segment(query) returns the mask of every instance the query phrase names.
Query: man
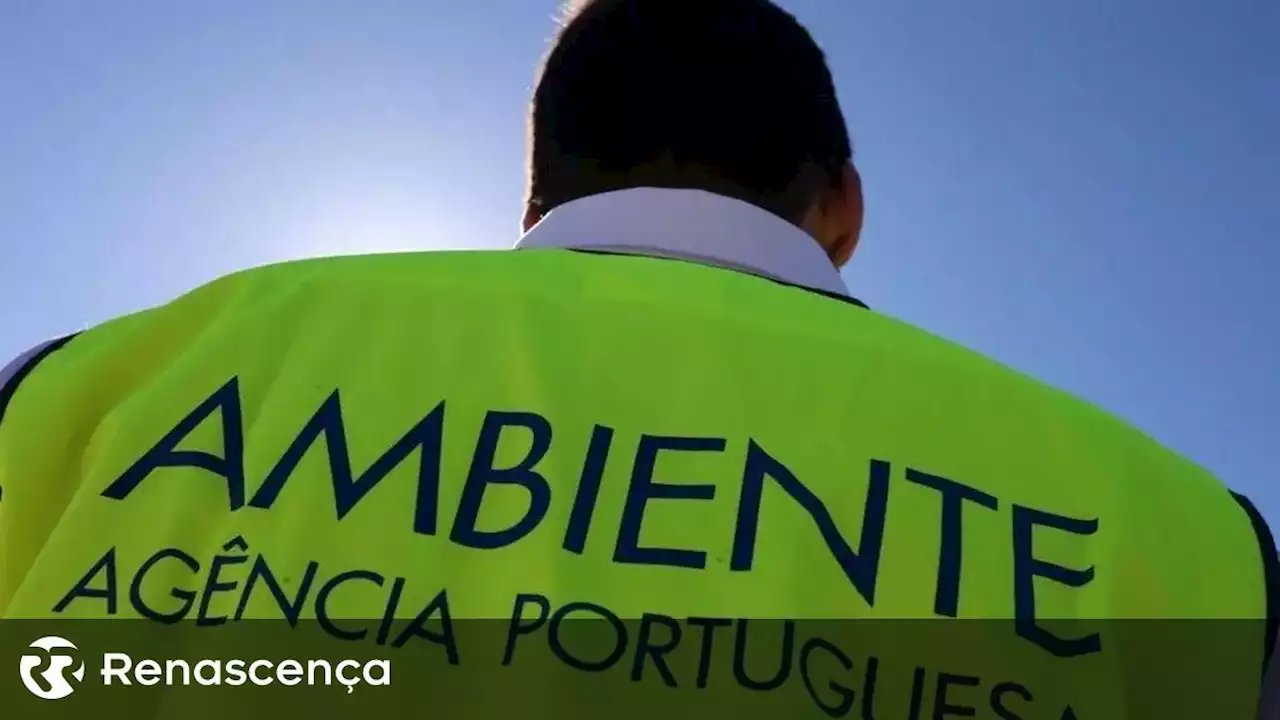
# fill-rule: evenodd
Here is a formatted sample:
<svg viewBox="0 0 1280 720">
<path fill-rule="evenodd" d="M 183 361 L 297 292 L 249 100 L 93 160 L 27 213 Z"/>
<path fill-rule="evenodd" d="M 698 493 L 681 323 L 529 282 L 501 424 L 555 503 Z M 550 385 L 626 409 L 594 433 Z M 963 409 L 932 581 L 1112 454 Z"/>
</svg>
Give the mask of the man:
<svg viewBox="0 0 1280 720">
<path fill-rule="evenodd" d="M 366 637 L 332 619 L 412 617 L 419 606 L 465 618 L 540 616 L 552 629 L 574 609 L 619 621 L 642 618 L 630 679 L 661 671 L 667 687 L 794 691 L 791 716 L 934 717 L 1253 717 L 1275 627 L 1267 608 L 1276 549 L 1257 511 L 1204 472 L 1102 412 L 962 349 L 870 311 L 847 293 L 838 271 L 857 249 L 864 207 L 844 121 L 822 53 L 796 19 L 766 0 L 597 0 L 580 6 L 560 32 L 533 95 L 526 231 L 514 253 L 466 252 L 312 260 L 253 270 L 222 279 L 161 308 L 112 321 L 24 358 L 0 397 L 0 617 L 139 617 L 161 622 L 313 617 L 339 638 Z M 732 672 L 717 676 L 710 661 L 714 618 L 784 620 L 783 667 L 771 681 L 745 652 L 748 623 L 737 620 Z M 694 680 L 661 663 L 677 646 L 645 644 L 655 622 L 670 630 L 678 618 L 705 630 Z M 215 557 L 258 557 L 241 587 L 221 581 Z M 813 622 L 854 619 L 857 650 L 827 637 Z M 579 670 L 606 671 L 620 660 L 581 660 L 552 640 L 556 658 Z M 169 590 L 184 577 L 207 578 L 206 592 Z M 650 694 L 625 702 L 611 695 L 616 710 L 658 701 Z M 819 679 L 819 664 L 857 676 Z M 537 620 L 514 627 L 510 640 L 541 625 Z"/>
</svg>

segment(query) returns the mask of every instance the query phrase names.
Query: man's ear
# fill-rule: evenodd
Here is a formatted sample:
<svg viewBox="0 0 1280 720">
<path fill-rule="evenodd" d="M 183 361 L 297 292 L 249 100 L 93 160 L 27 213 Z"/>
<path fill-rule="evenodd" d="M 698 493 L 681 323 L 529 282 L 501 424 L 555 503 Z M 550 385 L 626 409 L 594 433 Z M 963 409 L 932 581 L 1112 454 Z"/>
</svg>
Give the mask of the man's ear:
<svg viewBox="0 0 1280 720">
<path fill-rule="evenodd" d="M 521 222 L 522 232 L 527 232 L 533 228 L 541 219 L 543 214 L 532 202 L 526 205 L 525 212 Z"/>
<path fill-rule="evenodd" d="M 830 187 L 823 193 L 821 205 L 823 236 L 819 239 L 835 268 L 841 268 L 848 263 L 857 247 L 859 241 L 864 219 L 864 205 L 860 175 L 850 161 L 843 169 L 840 183 Z"/>
</svg>

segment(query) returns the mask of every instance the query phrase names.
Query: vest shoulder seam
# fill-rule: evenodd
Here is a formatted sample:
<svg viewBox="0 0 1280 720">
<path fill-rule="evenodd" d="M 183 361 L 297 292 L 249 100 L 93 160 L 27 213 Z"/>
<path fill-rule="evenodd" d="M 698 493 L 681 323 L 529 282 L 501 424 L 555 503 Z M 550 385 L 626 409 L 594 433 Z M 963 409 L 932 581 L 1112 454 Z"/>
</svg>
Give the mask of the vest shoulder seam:
<svg viewBox="0 0 1280 720">
<path fill-rule="evenodd" d="M 25 363 L 20 366 L 0 389 L 0 423 L 2 423 L 8 407 L 22 382 L 31 374 L 40 363 L 50 355 L 62 348 L 81 333 L 72 333 L 48 343 L 41 350 L 30 357 Z"/>
<path fill-rule="evenodd" d="M 1232 491 L 1231 495 L 1246 513 L 1257 538 L 1263 566 L 1266 595 L 1266 630 L 1262 670 L 1265 674 L 1273 658 L 1277 636 L 1280 632 L 1280 559 L 1274 537 L 1267 522 L 1249 498 L 1242 494 Z"/>
</svg>

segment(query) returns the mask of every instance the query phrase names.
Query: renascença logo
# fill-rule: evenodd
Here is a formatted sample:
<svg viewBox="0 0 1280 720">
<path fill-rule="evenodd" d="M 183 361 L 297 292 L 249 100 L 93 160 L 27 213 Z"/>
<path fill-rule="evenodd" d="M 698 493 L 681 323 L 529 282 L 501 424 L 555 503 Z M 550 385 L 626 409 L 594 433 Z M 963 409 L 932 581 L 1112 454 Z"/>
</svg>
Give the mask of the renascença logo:
<svg viewBox="0 0 1280 720">
<path fill-rule="evenodd" d="M 201 686 L 286 685 L 328 686 L 337 681 L 350 695 L 358 685 L 390 685 L 391 669 L 389 660 L 377 659 L 362 662 L 347 658 L 336 663 L 323 659 L 304 661 L 289 659 L 277 661 L 265 659 L 252 660 L 236 659 L 227 660 L 203 659 L 193 662 L 181 659 L 136 659 L 124 653 L 103 653 L 99 673 L 103 685 L 186 686 L 194 683 Z M 86 664 L 65 651 L 78 651 L 77 646 L 62 637 L 46 636 L 31 643 L 29 647 L 45 652 L 22 656 L 20 665 L 21 679 L 28 690 L 37 697 L 48 700 L 63 699 L 77 690 L 67 677 L 68 672 L 78 685 L 85 680 Z M 48 667 L 40 672 L 36 671 L 47 662 Z"/>
<path fill-rule="evenodd" d="M 31 693 L 44 700 L 55 700 L 67 697 L 75 691 L 75 686 L 68 681 L 66 671 L 75 665 L 75 669 L 70 673 L 77 683 L 84 681 L 85 665 L 69 654 L 61 653 L 55 654 L 54 650 L 78 650 L 77 646 L 65 639 L 57 636 L 45 636 L 31 643 L 29 647 L 43 651 L 43 654 L 23 655 L 20 661 L 20 670 L 22 682 Z M 48 661 L 49 667 L 36 675 L 35 670 Z M 37 676 L 43 680 L 43 684 L 37 681 Z"/>
</svg>

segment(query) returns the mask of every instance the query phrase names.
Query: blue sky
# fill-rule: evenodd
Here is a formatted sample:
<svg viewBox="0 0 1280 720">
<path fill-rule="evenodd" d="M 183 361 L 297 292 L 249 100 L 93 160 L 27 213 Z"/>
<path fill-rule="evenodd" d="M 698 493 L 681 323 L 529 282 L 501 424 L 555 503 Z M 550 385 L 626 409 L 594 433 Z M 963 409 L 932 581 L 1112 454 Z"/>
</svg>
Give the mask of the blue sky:
<svg viewBox="0 0 1280 720">
<path fill-rule="evenodd" d="M 785 3 L 826 47 L 855 142 L 870 209 L 863 245 L 846 275 L 852 289 L 875 308 L 923 326 L 1107 407 L 1253 496 L 1272 523 L 1280 522 L 1280 470 L 1272 455 L 1280 438 L 1280 305 L 1273 289 L 1280 255 L 1280 4 L 1271 0 L 973 0 L 791 0 Z M 556 4 L 548 0 L 286 0 L 204 3 L 0 0 L 0 353 L 2 362 L 42 339 L 163 301 L 228 271 L 290 257 L 414 248 L 505 247 L 515 240 L 522 187 L 524 112 L 536 62 L 552 30 Z"/>
</svg>

